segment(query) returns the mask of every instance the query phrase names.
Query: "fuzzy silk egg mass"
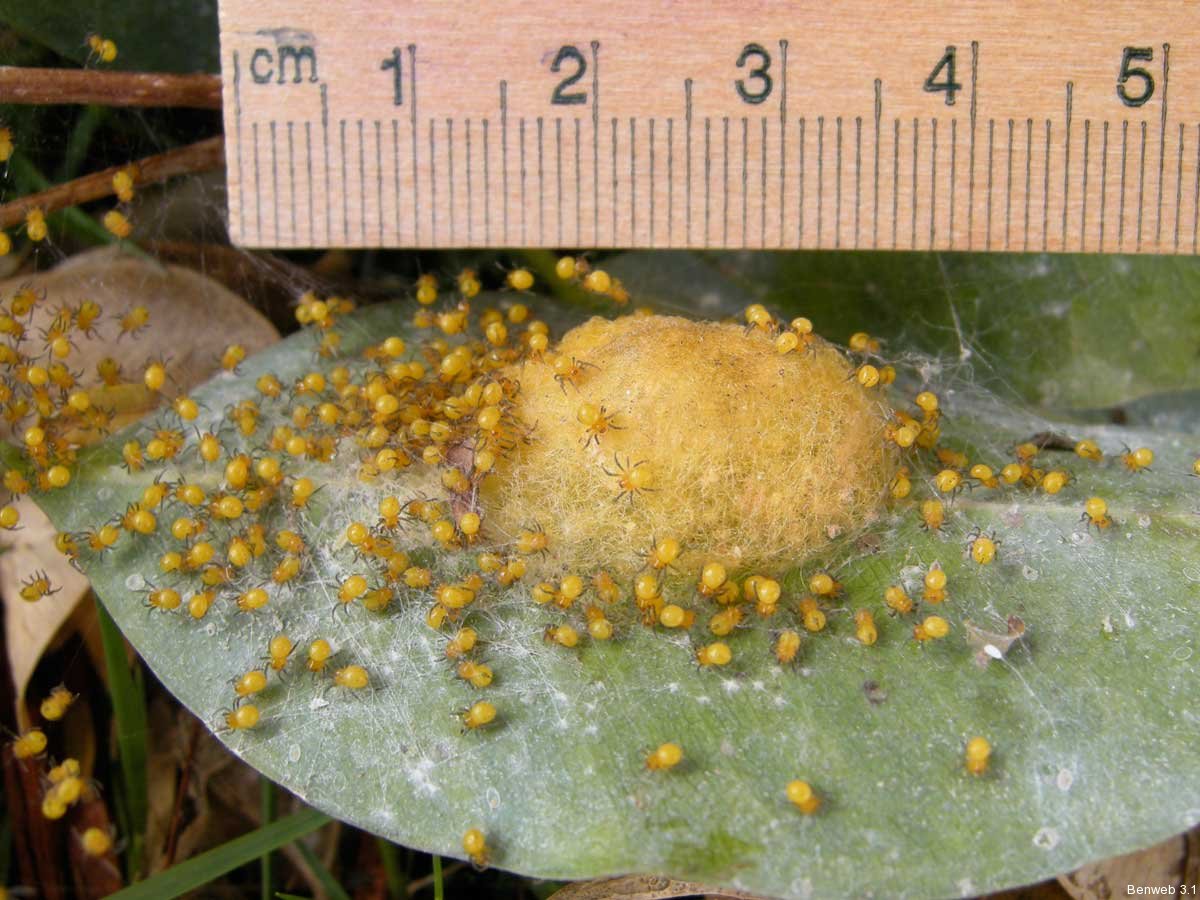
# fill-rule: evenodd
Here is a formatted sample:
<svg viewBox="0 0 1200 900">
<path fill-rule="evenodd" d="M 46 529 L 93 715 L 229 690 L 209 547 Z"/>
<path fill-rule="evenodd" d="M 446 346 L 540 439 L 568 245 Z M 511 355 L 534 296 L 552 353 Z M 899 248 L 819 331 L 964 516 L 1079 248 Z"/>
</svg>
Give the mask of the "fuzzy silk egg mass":
<svg viewBox="0 0 1200 900">
<path fill-rule="evenodd" d="M 682 565 L 713 557 L 740 566 L 790 566 L 819 551 L 834 538 L 864 526 L 876 516 L 896 465 L 884 433 L 890 412 L 876 390 L 861 385 L 849 360 L 838 349 L 814 337 L 797 351 L 780 352 L 770 335 L 735 325 L 661 316 L 632 316 L 611 320 L 595 318 L 567 333 L 542 364 L 526 363 L 509 374 L 521 384 L 513 413 L 529 432 L 496 466 L 496 477 L 485 481 L 481 499 L 496 539 L 510 539 L 533 525 L 546 529 L 553 560 L 571 565 L 637 569 L 652 541 L 670 535 L 683 544 Z"/>
</svg>

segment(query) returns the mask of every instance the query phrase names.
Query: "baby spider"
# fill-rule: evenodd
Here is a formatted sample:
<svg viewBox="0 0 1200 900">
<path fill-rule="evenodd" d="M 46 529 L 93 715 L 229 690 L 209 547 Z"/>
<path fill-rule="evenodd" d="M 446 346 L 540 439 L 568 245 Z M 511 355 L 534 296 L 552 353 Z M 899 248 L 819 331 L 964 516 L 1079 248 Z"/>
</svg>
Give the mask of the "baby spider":
<svg viewBox="0 0 1200 900">
<path fill-rule="evenodd" d="M 974 561 L 981 565 L 987 565 L 995 560 L 998 548 L 1002 542 L 996 539 L 994 533 L 985 533 L 976 528 L 967 537 L 967 552 Z"/>
<path fill-rule="evenodd" d="M 1088 528 L 1094 525 L 1099 531 L 1113 526 L 1113 520 L 1108 514 L 1107 502 L 1102 497 L 1092 497 L 1086 501 L 1084 510 L 1080 517 L 1080 521 L 1086 522 Z"/>
<path fill-rule="evenodd" d="M 622 426 L 615 425 L 613 421 L 616 417 L 616 413 L 608 413 L 604 406 L 586 402 L 578 407 L 576 419 L 585 427 L 585 432 L 582 442 L 584 447 L 589 446 L 593 441 L 599 446 L 601 436 L 609 430 L 623 430 Z"/>
<path fill-rule="evenodd" d="M 1123 463 L 1132 473 L 1138 473 L 1144 470 L 1148 470 L 1154 459 L 1154 454 L 1152 450 L 1146 447 L 1142 447 L 1132 450 L 1125 446 L 1125 451 L 1121 457 Z"/>
<path fill-rule="evenodd" d="M 618 483 L 621 490 L 617 497 L 618 501 L 627 498 L 632 502 L 634 495 L 643 492 L 656 490 L 651 486 L 653 478 L 650 468 L 640 468 L 647 464 L 645 459 L 631 464 L 627 456 L 623 462 L 618 454 L 614 453 L 614 462 L 618 471 L 612 471 L 602 465 L 602 470 L 611 477 L 618 479 Z"/>
<path fill-rule="evenodd" d="M 578 382 L 582 377 L 584 368 L 598 369 L 599 367 L 591 363 L 581 361 L 574 357 L 568 357 L 564 355 L 560 355 L 553 360 L 552 365 L 554 372 L 554 378 L 565 394 L 565 388 L 568 383 L 578 390 Z"/>
</svg>

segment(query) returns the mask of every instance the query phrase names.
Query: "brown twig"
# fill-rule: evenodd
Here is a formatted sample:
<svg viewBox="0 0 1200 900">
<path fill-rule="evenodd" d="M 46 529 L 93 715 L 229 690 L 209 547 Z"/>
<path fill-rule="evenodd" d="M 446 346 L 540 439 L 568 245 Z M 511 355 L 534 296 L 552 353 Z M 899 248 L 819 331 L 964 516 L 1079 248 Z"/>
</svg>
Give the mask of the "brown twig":
<svg viewBox="0 0 1200 900">
<path fill-rule="evenodd" d="M 189 716 L 191 728 L 185 757 L 182 761 L 166 843 L 164 868 L 170 867 L 173 863 L 176 852 L 181 821 L 183 804 L 189 788 L 195 754 L 197 750 L 200 734 L 200 722 Z"/>
<path fill-rule="evenodd" d="M 113 194 L 112 176 L 126 166 L 114 166 L 12 201 L 0 207 L 0 228 L 9 228 L 23 221 L 29 210 L 39 207 L 46 213 L 98 199 Z M 136 184 L 160 182 L 177 175 L 195 173 L 221 167 L 224 159 L 224 138 L 217 136 L 139 160 L 134 164 L 137 169 Z"/>
<path fill-rule="evenodd" d="M 66 69 L 0 66 L 0 102 L 15 104 L 61 105 L 92 104 L 114 107 L 180 107 L 210 109 L 221 109 L 221 81 L 219 76 L 207 74 L 180 74 L 101 71 L 93 69 Z"/>
</svg>

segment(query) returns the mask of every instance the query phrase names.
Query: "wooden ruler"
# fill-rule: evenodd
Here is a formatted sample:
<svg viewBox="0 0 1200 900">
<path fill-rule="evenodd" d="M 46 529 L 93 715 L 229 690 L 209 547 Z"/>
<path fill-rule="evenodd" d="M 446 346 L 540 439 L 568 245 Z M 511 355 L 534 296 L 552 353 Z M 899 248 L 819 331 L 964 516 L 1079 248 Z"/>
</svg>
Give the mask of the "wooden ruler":
<svg viewBox="0 0 1200 900">
<path fill-rule="evenodd" d="M 478 5 L 429 0 L 220 0 L 230 231 L 238 244 L 268 247 L 463 247 L 470 246 L 827 248 L 1196 253 L 1200 212 L 1200 4 L 1154 0 L 1115 5 L 1110 2 L 810 2 L 627 0 L 488 0 Z"/>
</svg>

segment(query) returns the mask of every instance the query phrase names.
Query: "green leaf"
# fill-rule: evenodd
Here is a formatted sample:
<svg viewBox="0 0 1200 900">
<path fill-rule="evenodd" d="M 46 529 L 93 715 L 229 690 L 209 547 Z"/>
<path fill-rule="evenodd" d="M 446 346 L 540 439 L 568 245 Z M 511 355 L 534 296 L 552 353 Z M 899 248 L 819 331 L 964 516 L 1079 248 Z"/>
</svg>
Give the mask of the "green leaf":
<svg viewBox="0 0 1200 900">
<path fill-rule="evenodd" d="M 315 809 L 305 809 L 284 819 L 278 820 L 174 866 L 150 878 L 132 885 L 112 895 L 110 900 L 162 900 L 178 896 L 209 884 L 212 880 L 257 858 L 266 853 L 292 842 L 327 823 L 330 818 Z"/>
<path fill-rule="evenodd" d="M 85 39 L 90 34 L 96 33 L 117 42 L 118 58 L 105 68 L 173 72 L 219 72 L 217 16 L 216 3 L 211 0 L 63 0 L 51 3 L 31 3 L 20 0 L 0 0 L 0 22 L 27 38 L 81 64 L 88 62 L 90 50 Z"/>
<path fill-rule="evenodd" d="M 531 603 L 528 584 L 487 588 L 468 614 L 497 678 L 483 695 L 501 711 L 494 727 L 465 734 L 456 713 L 481 696 L 454 675 L 441 635 L 425 626 L 429 595 L 410 591 L 383 613 L 335 609 L 338 585 L 356 563 L 341 537 L 351 520 L 374 521 L 381 496 L 415 494 L 422 466 L 368 488 L 355 478 L 353 445 L 330 466 L 305 466 L 322 485 L 305 516 L 274 506 L 260 514 L 270 536 L 283 526 L 301 530 L 316 564 L 257 613 L 239 612 L 228 590 L 202 621 L 145 607 L 148 588 L 173 583 L 157 571 L 167 523 L 182 511 L 173 500 L 160 510 L 158 535 L 122 541 L 101 559 L 84 552 L 83 565 L 126 635 L 169 690 L 215 729 L 233 700 L 230 678 L 262 663 L 271 635 L 285 630 L 299 646 L 285 673 L 256 698 L 263 717 L 254 731 L 220 734 L 233 752 L 310 804 L 407 846 L 461 859 L 464 830 L 483 828 L 496 866 L 543 878 L 567 879 L 633 872 L 660 873 L 777 896 L 897 894 L 924 896 L 977 893 L 1041 879 L 1095 858 L 1123 853 L 1191 827 L 1200 817 L 1200 761 L 1194 751 L 1200 666 L 1196 643 L 1200 560 L 1199 480 L 1187 477 L 1197 442 L 1181 435 L 1097 426 L 1068 428 L 1006 405 L 951 371 L 944 389 L 944 443 L 1000 468 L 1015 443 L 1054 429 L 1097 440 L 1110 457 L 1099 465 L 1047 448 L 1038 463 L 1073 470 L 1075 480 L 1055 497 L 1022 487 L 977 488 L 957 496 L 941 533 L 924 531 L 912 501 L 897 505 L 865 535 L 845 541 L 838 552 L 798 567 L 784 579 L 786 611 L 730 637 L 735 659 L 727 671 L 700 670 L 693 661 L 708 609 L 689 636 L 642 628 L 625 605 L 613 614 L 618 636 L 571 651 L 544 642 L 543 627 L 564 619 L 582 628 L 582 612 L 549 610 Z M 128 474 L 117 467 L 126 433 L 85 455 L 69 488 L 39 498 L 61 530 L 87 530 L 125 509 L 154 478 L 188 478 L 215 491 L 221 474 L 186 450 L 176 466 Z M 315 337 L 301 333 L 246 362 L 240 375 L 221 375 L 193 396 L 207 407 L 200 428 L 217 428 L 227 405 L 254 395 L 254 380 L 268 370 L 290 385 L 315 366 Z M 817 565 L 829 567 L 846 586 L 846 598 L 828 608 L 829 628 L 806 638 L 797 666 L 780 667 L 771 655 L 771 631 L 794 620 L 794 604 Z M 913 619 L 886 616 L 881 595 L 894 582 L 919 595 L 922 575 L 936 561 L 948 572 L 950 600 L 937 610 L 953 625 L 949 638 L 919 647 L 912 637 Z M 388 334 L 402 334 L 414 350 L 421 338 L 410 332 L 411 304 L 368 307 L 339 325 L 347 358 Z M 332 641 L 336 665 L 363 664 L 374 689 L 355 696 L 304 670 L 304 650 L 315 637 Z M 414 557 L 448 579 L 466 574 L 473 559 L 424 549 L 421 530 L 402 534 Z M 1025 622 L 1027 635 L 993 660 L 966 625 L 1003 635 L 1012 616 Z M 985 735 L 996 749 L 991 770 L 980 778 L 963 771 L 963 746 L 972 735 Z M 804 816 L 787 802 L 783 788 L 793 778 L 810 780 L 825 802 L 817 815 Z M 964 555 L 973 530 L 994 531 L 1001 544 L 997 562 L 981 567 Z M 646 770 L 645 753 L 666 740 L 682 744 L 686 762 L 667 773 Z M 1085 499 L 1095 493 L 1107 498 L 1117 526 L 1100 532 L 1079 521 Z M 1114 456 L 1125 442 L 1155 449 L 1154 469 L 1134 476 Z M 854 640 L 853 611 L 874 610 L 880 641 L 869 648 Z M 261 436 L 284 418 L 288 402 L 262 402 Z M 269 580 L 273 550 L 238 582 L 238 590 Z M 667 596 L 693 603 L 694 572 L 666 584 Z M 914 496 L 926 496 L 933 465 L 914 463 Z"/>
<path fill-rule="evenodd" d="M 686 308 L 694 298 L 710 301 L 727 313 L 738 313 L 747 302 L 760 301 L 791 316 L 808 315 L 819 333 L 841 342 L 860 329 L 885 339 L 890 352 L 918 352 L 940 358 L 977 385 L 1047 408 L 1062 409 L 1115 405 L 1150 393 L 1194 387 L 1200 380 L 1200 355 L 1196 351 L 1196 336 L 1200 331 L 1200 305 L 1191 300 L 1200 290 L 1200 260 L 1188 257 L 843 252 L 839 253 L 711 254 L 645 252 L 624 254 L 604 266 L 635 288 L 635 301 L 651 300 Z"/>
</svg>

